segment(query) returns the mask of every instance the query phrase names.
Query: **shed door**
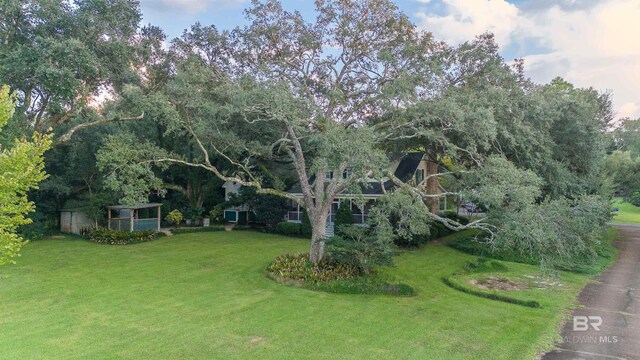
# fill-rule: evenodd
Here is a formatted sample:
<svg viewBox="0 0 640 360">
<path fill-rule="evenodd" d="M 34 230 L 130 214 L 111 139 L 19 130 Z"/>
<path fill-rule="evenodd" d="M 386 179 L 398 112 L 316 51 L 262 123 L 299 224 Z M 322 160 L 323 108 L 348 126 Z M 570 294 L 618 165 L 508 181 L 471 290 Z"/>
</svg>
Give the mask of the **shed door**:
<svg viewBox="0 0 640 360">
<path fill-rule="evenodd" d="M 62 212 L 61 215 L 61 231 L 64 232 L 72 232 L 72 213 L 70 212 Z"/>
</svg>

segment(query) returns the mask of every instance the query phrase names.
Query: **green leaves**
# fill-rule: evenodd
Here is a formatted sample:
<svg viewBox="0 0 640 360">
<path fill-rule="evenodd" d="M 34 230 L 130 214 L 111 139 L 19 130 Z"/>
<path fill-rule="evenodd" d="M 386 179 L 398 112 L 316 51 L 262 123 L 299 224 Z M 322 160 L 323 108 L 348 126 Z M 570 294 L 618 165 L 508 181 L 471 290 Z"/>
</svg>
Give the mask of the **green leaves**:
<svg viewBox="0 0 640 360">
<path fill-rule="evenodd" d="M 466 188 L 468 192 L 465 196 L 475 201 L 479 204 L 483 204 L 492 210 L 499 211 L 503 209 L 506 211 L 513 211 L 524 207 L 534 202 L 541 194 L 541 189 L 542 181 L 533 171 L 520 169 L 506 159 L 496 156 L 491 156 L 486 161 L 483 167 L 465 176 Z"/>
<path fill-rule="evenodd" d="M 98 151 L 97 158 L 99 170 L 106 172 L 105 186 L 121 194 L 121 203 L 130 205 L 147 202 L 151 190 L 156 190 L 162 195 L 165 191 L 162 186 L 163 182 L 154 170 L 154 164 L 158 164 L 161 169 L 165 169 L 170 164 L 157 161 L 169 157 L 165 151 L 145 141 L 140 141 L 132 134 L 121 134 L 108 137 L 103 148 Z"/>
<path fill-rule="evenodd" d="M 560 269 L 567 270 L 577 270 L 591 266 L 595 262 L 597 255 L 596 251 L 603 236 L 606 222 L 611 216 L 608 201 L 596 196 L 585 196 L 573 201 L 567 199 L 553 200 L 546 200 L 539 204 L 531 204 L 517 211 L 507 212 L 502 215 L 500 229 L 492 245 L 504 251 L 522 255 L 539 260 L 543 272 L 552 272 Z"/>
<path fill-rule="evenodd" d="M 22 238 L 15 233 L 18 227 L 32 222 L 25 215 L 34 210 L 35 206 L 27 197 L 27 191 L 38 188 L 38 183 L 46 178 L 43 154 L 52 144 L 51 136 L 35 133 L 30 142 L 24 138 L 15 140 L 13 146 L 6 148 L 0 148 L 0 205 L 0 256 L 0 265 L 14 262 L 13 258 L 17 256 L 20 247 L 26 243 Z M 12 115 L 14 107 L 13 101 L 9 96 L 9 90 L 7 86 L 0 88 L 0 130 Z"/>
</svg>

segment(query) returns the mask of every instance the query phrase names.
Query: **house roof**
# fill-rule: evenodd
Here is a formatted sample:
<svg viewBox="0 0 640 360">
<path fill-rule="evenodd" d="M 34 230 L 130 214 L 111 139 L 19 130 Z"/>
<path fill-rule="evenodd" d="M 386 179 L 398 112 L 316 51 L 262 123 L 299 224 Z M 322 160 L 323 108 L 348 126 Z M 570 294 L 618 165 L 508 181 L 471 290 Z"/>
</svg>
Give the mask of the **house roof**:
<svg viewBox="0 0 640 360">
<path fill-rule="evenodd" d="M 125 205 L 121 205 L 107 206 L 108 209 L 116 210 L 131 209 L 141 209 L 159 207 L 163 205 L 160 203 L 143 203 L 145 204 Z"/>
<path fill-rule="evenodd" d="M 422 152 L 411 152 L 413 153 L 408 153 L 402 157 L 394 173 L 394 176 L 405 182 L 412 178 L 416 172 L 419 164 L 423 158 L 425 154 Z"/>
<path fill-rule="evenodd" d="M 422 152 L 410 152 L 401 157 L 394 172 L 394 176 L 404 181 L 411 179 L 414 175 L 419 165 L 425 154 Z M 360 193 L 364 196 L 382 196 L 384 193 L 381 183 L 377 181 L 371 181 L 369 182 L 360 184 Z M 298 182 L 287 192 L 291 194 L 301 194 L 302 192 L 300 184 Z M 392 181 L 388 180 L 384 182 L 384 189 L 388 191 L 396 187 Z M 311 182 L 315 181 L 315 176 L 311 176 L 309 180 Z M 347 195 L 346 193 L 342 193 L 342 195 Z"/>
</svg>

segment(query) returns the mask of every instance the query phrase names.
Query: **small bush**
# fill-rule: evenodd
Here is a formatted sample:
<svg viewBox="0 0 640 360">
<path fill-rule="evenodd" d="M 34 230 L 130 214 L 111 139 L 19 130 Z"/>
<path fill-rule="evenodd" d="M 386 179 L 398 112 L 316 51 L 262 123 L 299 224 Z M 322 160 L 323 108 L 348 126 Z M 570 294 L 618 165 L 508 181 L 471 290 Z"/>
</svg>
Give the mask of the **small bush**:
<svg viewBox="0 0 640 360">
<path fill-rule="evenodd" d="M 464 270 L 469 273 L 492 272 L 502 272 L 508 270 L 507 266 L 500 262 L 495 260 L 489 259 L 482 257 L 480 257 L 475 260 L 467 262 L 464 266 Z"/>
<path fill-rule="evenodd" d="M 349 201 L 341 201 L 335 216 L 335 220 L 336 234 L 341 236 L 341 227 L 346 226 L 353 225 L 353 213 L 350 207 Z"/>
<path fill-rule="evenodd" d="M 295 223 L 283 221 L 275 225 L 274 231 L 275 233 L 287 236 L 291 236 L 298 237 L 302 235 L 302 227 L 300 223 Z"/>
<path fill-rule="evenodd" d="M 284 217 L 288 211 L 288 201 L 281 197 L 274 195 L 258 195 L 253 209 L 256 215 L 256 222 L 265 226 L 270 229 L 273 229 Z"/>
<path fill-rule="evenodd" d="M 177 226 L 183 221 L 183 217 L 182 213 L 179 210 L 175 209 L 170 212 L 169 212 L 165 218 L 168 222 L 175 226 Z"/>
<path fill-rule="evenodd" d="M 90 240 L 97 243 L 116 245 L 123 245 L 132 244 L 150 241 L 157 239 L 161 235 L 153 231 L 135 231 L 131 232 L 110 230 L 105 228 L 95 228 L 88 231 L 87 235 Z"/>
<path fill-rule="evenodd" d="M 306 210 L 304 210 L 302 214 L 301 227 L 301 235 L 305 237 L 311 238 L 312 234 L 312 228 L 308 214 Z"/>
<path fill-rule="evenodd" d="M 209 212 L 210 221 L 218 223 L 220 223 L 224 214 L 224 205 L 222 204 L 216 204 Z"/>
<path fill-rule="evenodd" d="M 209 226 L 207 227 L 185 227 L 172 229 L 171 232 L 175 235 L 187 233 L 209 232 L 214 232 L 225 231 L 225 230 L 224 226 Z"/>
<path fill-rule="evenodd" d="M 32 222 L 21 226 L 17 229 L 17 233 L 21 235 L 24 239 L 29 240 L 39 240 L 52 235 L 59 233 L 59 227 L 55 226 L 55 222 L 52 222 L 50 216 L 49 218 L 44 214 L 42 212 L 36 211 L 29 216 Z"/>
<path fill-rule="evenodd" d="M 327 250 L 333 260 L 357 268 L 363 273 L 370 273 L 374 266 L 392 266 L 395 253 L 394 244 L 388 239 L 369 234 L 367 229 L 358 226 L 350 225 L 343 225 L 339 227 L 341 236 L 334 236 L 327 240 Z"/>
<path fill-rule="evenodd" d="M 430 226 L 430 239 L 437 239 L 445 236 L 451 233 L 452 231 L 446 227 L 446 226 L 439 222 L 433 222 Z"/>
</svg>

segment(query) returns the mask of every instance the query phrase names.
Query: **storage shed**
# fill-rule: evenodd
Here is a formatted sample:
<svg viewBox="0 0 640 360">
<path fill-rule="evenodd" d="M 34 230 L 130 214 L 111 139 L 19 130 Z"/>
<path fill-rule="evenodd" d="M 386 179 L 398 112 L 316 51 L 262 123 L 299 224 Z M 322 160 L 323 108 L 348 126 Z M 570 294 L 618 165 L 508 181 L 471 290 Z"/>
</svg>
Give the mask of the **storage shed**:
<svg viewBox="0 0 640 360">
<path fill-rule="evenodd" d="M 87 229 L 95 226 L 95 224 L 85 213 L 80 210 L 76 209 L 64 209 L 60 211 L 60 231 L 66 233 L 81 234 L 83 229 Z"/>
<path fill-rule="evenodd" d="M 132 206 L 124 205 L 108 206 L 108 228 L 113 230 L 126 231 L 138 231 L 149 230 L 160 231 L 161 213 L 161 209 L 162 204 L 158 203 L 146 203 L 144 204 L 137 204 Z"/>
</svg>

